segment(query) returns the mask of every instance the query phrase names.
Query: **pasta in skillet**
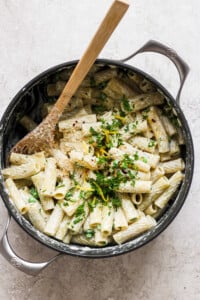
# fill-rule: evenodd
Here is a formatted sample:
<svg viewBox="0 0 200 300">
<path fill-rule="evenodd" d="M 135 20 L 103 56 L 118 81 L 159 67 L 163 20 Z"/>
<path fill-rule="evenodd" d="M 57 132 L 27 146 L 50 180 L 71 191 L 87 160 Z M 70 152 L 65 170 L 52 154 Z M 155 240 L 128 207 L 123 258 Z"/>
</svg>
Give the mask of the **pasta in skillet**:
<svg viewBox="0 0 200 300">
<path fill-rule="evenodd" d="M 12 153 L 10 157 L 10 166 L 2 170 L 9 195 L 16 207 L 37 229 L 46 234 L 65 243 L 75 243 L 101 247 L 113 243 L 121 244 L 149 230 L 156 225 L 158 217 L 172 200 L 184 177 L 185 164 L 181 156 L 181 145 L 184 143 L 179 122 L 174 115 L 163 94 L 157 90 L 149 81 L 134 73 L 128 73 L 116 68 L 94 67 L 71 100 L 58 123 L 56 146 L 47 153 L 41 152 L 30 155 Z M 65 70 L 60 73 L 56 81 L 50 82 L 47 86 L 47 93 L 50 100 L 58 97 L 70 75 L 71 70 Z M 29 116 L 24 116 L 22 124 L 28 129 L 33 128 L 35 123 Z M 52 109 L 52 101 L 43 104 L 42 114 L 43 118 Z"/>
</svg>

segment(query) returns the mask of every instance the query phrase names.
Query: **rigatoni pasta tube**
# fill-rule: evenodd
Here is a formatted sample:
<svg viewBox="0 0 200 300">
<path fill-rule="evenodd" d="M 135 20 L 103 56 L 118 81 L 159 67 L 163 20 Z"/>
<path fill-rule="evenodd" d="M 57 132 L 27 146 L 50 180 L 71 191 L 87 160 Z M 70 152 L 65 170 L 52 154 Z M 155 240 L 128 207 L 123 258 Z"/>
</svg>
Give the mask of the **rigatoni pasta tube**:
<svg viewBox="0 0 200 300">
<path fill-rule="evenodd" d="M 160 178 L 153 184 L 152 183 L 152 188 L 150 193 L 144 196 L 143 202 L 140 204 L 138 208 L 143 211 L 161 194 L 165 189 L 169 187 L 170 184 L 168 178 L 164 176 Z"/>
<path fill-rule="evenodd" d="M 63 242 L 67 244 L 69 244 L 71 240 L 72 236 L 69 232 L 68 232 L 63 239 Z"/>
<path fill-rule="evenodd" d="M 151 204 L 146 208 L 145 213 L 147 215 L 151 215 L 151 216 L 155 214 L 156 212 L 157 214 L 158 208 L 159 207 L 154 206 L 156 205 Z"/>
<path fill-rule="evenodd" d="M 88 239 L 86 238 L 84 234 L 80 234 L 76 235 L 73 235 L 72 238 L 72 242 L 76 244 L 84 245 L 89 246 L 97 246 L 96 243 L 95 239 L 94 238 Z"/>
<path fill-rule="evenodd" d="M 136 180 L 134 184 L 133 185 L 132 181 L 128 181 L 124 183 L 120 183 L 119 187 L 117 189 L 118 192 L 121 193 L 138 193 L 136 194 L 143 193 L 150 193 L 152 184 L 152 181 L 148 181 Z"/>
<path fill-rule="evenodd" d="M 138 218 L 138 213 L 136 209 L 130 199 L 129 195 L 125 194 L 121 194 L 121 197 L 120 195 L 119 193 L 120 198 L 121 198 L 122 206 L 123 211 L 127 220 L 128 224 L 132 223 L 134 220 Z"/>
<path fill-rule="evenodd" d="M 88 215 L 89 210 L 88 207 L 87 203 L 85 202 L 86 203 L 82 203 L 81 206 L 83 206 L 83 213 L 80 215 L 76 215 L 76 212 L 72 218 L 68 227 L 71 231 L 72 234 L 77 234 L 81 232 L 82 226 L 84 223 Z"/>
<path fill-rule="evenodd" d="M 176 129 L 175 127 L 171 122 L 168 117 L 164 115 L 160 115 L 160 116 L 162 123 L 163 124 L 166 131 L 169 136 L 174 136 L 172 135 L 176 134 Z"/>
<path fill-rule="evenodd" d="M 129 225 L 127 229 L 121 231 L 114 234 L 113 237 L 115 241 L 117 244 L 121 244 L 131 239 L 148 230 L 156 225 L 156 220 L 149 216 L 144 216 L 146 217 L 142 217 L 130 225 Z"/>
<path fill-rule="evenodd" d="M 75 212 L 78 207 L 82 202 L 82 201 L 79 196 L 80 196 L 80 192 L 79 191 L 75 191 L 75 192 L 69 201 L 60 201 L 60 204 L 63 210 L 67 215 L 71 217 Z"/>
<path fill-rule="evenodd" d="M 28 189 L 23 189 L 25 190 L 19 190 L 19 191 L 22 198 L 27 204 L 28 208 L 28 212 L 27 212 L 29 220 L 30 220 L 34 227 L 42 232 L 44 232 L 44 229 L 46 224 L 46 220 L 44 212 L 41 205 L 38 200 L 34 199 L 28 191 Z M 30 202 L 30 198 L 31 200 L 33 202 Z"/>
<path fill-rule="evenodd" d="M 34 227 L 42 232 L 44 232 L 44 227 L 45 229 L 46 223 L 44 217 L 43 217 L 39 207 L 37 203 L 31 203 L 30 205 L 29 203 L 28 216 L 29 218 Z"/>
<path fill-rule="evenodd" d="M 19 191 L 14 182 L 11 178 L 7 178 L 9 179 L 6 179 L 5 184 L 8 191 L 9 196 L 10 196 L 18 210 L 23 214 L 27 213 L 28 209 L 28 207 L 26 203 L 23 200 Z"/>
<path fill-rule="evenodd" d="M 163 103 L 164 101 L 164 96 L 159 93 L 160 92 L 154 92 L 156 93 L 141 94 L 132 98 L 129 98 L 128 101 L 132 112 L 136 112 L 138 111 L 146 108 L 153 105 L 158 105 Z M 121 107 L 123 111 L 124 110 L 123 101 Z"/>
<path fill-rule="evenodd" d="M 102 206 L 101 204 L 97 204 L 90 213 L 90 227 L 93 228 L 102 223 Z"/>
<path fill-rule="evenodd" d="M 140 136 L 136 136 L 132 138 L 131 138 L 129 142 L 131 145 L 135 146 L 144 151 L 148 152 L 153 153 L 155 152 L 155 148 L 157 143 L 154 141 L 148 138 Z"/>
<path fill-rule="evenodd" d="M 180 148 L 177 140 L 173 138 L 172 140 L 171 138 L 170 145 L 170 155 L 173 156 L 173 157 L 178 155 L 179 153 L 180 155 Z"/>
<path fill-rule="evenodd" d="M 103 205 L 102 210 L 102 216 L 101 231 L 104 235 L 108 236 L 112 233 L 112 229 L 114 216 L 114 211 L 113 207 L 109 207 L 108 205 Z"/>
<path fill-rule="evenodd" d="M 41 194 L 45 196 L 49 196 L 51 197 L 53 196 L 56 184 L 57 175 L 56 166 L 56 160 L 53 158 L 47 158 L 46 163 L 44 174 L 43 184 L 42 185 Z"/>
<path fill-rule="evenodd" d="M 98 246 L 103 246 L 107 245 L 109 241 L 108 237 L 101 232 L 101 230 L 96 229 L 95 232 L 95 238 L 94 236 L 95 241 L 95 245 Z"/>
<path fill-rule="evenodd" d="M 54 236 L 55 236 L 61 222 L 63 218 L 64 214 L 64 212 L 61 207 L 59 203 L 57 203 L 46 225 L 44 231 L 47 235 Z"/>
<path fill-rule="evenodd" d="M 73 165 L 71 161 L 69 159 L 61 150 L 57 149 L 53 149 L 51 150 L 53 155 L 55 159 L 57 164 L 61 170 L 63 170 L 68 173 L 71 171 L 73 171 Z"/>
<path fill-rule="evenodd" d="M 144 151 L 138 149 L 129 144 L 124 142 L 122 146 L 119 147 L 119 150 L 121 150 L 125 153 L 132 155 L 136 153 L 140 156 L 138 157 L 144 160 L 145 159 L 149 165 L 153 168 L 154 168 L 158 165 L 160 158 L 161 157 L 157 154 L 148 153 Z"/>
<path fill-rule="evenodd" d="M 170 177 L 169 182 L 170 186 L 161 194 L 161 196 L 156 199 L 155 204 L 157 206 L 160 208 L 164 208 L 168 202 L 171 198 L 173 194 L 174 194 L 184 177 L 183 173 L 182 173 L 179 171 Z"/>
<path fill-rule="evenodd" d="M 128 223 L 125 216 L 123 211 L 121 207 L 118 207 L 114 212 L 114 229 L 117 230 L 123 230 L 127 228 L 128 227 Z"/>
<path fill-rule="evenodd" d="M 119 133 L 123 135 L 123 139 L 126 140 L 130 139 L 132 137 L 137 134 L 144 133 L 147 131 L 148 127 L 147 121 L 145 120 L 141 122 L 136 122 L 130 123 L 126 125 L 120 129 Z"/>
<path fill-rule="evenodd" d="M 53 194 L 53 197 L 58 200 L 64 199 L 65 196 L 71 185 L 71 180 L 67 177 L 63 177 L 62 181 L 56 186 Z"/>
<path fill-rule="evenodd" d="M 165 174 L 175 173 L 175 172 L 184 170 L 185 166 L 185 164 L 182 158 L 178 158 L 178 159 L 173 160 L 161 163 L 160 162 L 160 166 L 164 169 Z"/>
<path fill-rule="evenodd" d="M 158 144 L 158 148 L 160 153 L 165 153 L 169 151 L 170 150 L 169 147 L 168 137 L 166 132 L 160 119 L 155 107 L 151 107 L 149 113 L 148 111 L 148 116 L 147 118 L 150 125 L 154 134 Z"/>
<path fill-rule="evenodd" d="M 41 152 L 39 152 L 32 155 L 28 155 L 12 152 L 10 156 L 10 162 L 15 165 L 20 165 L 33 162 L 36 164 L 36 168 L 38 169 L 38 173 L 41 170 L 43 170 L 45 166 L 45 161 L 46 159 L 43 151 Z"/>
<path fill-rule="evenodd" d="M 54 207 L 54 202 L 52 198 L 47 196 L 44 196 L 42 193 L 44 177 L 44 172 L 39 172 L 39 173 L 31 177 L 32 180 L 34 185 L 36 188 L 39 195 L 39 196 L 43 209 L 46 211 L 52 210 Z"/>
<path fill-rule="evenodd" d="M 66 236 L 68 229 L 68 225 L 69 225 L 68 223 L 70 222 L 70 218 L 66 215 L 65 215 L 62 220 L 60 224 L 56 233 L 55 237 L 60 240 L 64 240 L 62 239 Z"/>
<path fill-rule="evenodd" d="M 138 180 L 145 180 L 150 181 L 151 179 L 151 172 L 145 172 L 139 171 L 138 170 L 137 175 Z"/>
<path fill-rule="evenodd" d="M 2 170 L 2 174 L 7 177 L 14 179 L 21 179 L 25 178 L 30 177 L 35 174 L 39 172 L 38 168 L 35 162 L 34 161 L 30 161 L 30 162 L 23 164 L 15 166 L 14 165 L 10 167 L 6 168 Z"/>
<path fill-rule="evenodd" d="M 96 115 L 94 114 L 89 114 L 91 115 L 81 116 L 83 117 L 73 118 L 68 120 L 60 121 L 58 124 L 60 133 L 61 132 L 65 131 L 69 131 L 73 128 L 74 129 L 81 129 L 82 125 L 82 124 L 90 122 L 96 122 Z"/>
<path fill-rule="evenodd" d="M 139 205 L 142 203 L 143 199 L 143 194 L 131 194 L 131 201 L 134 203 L 132 204 Z"/>
<path fill-rule="evenodd" d="M 97 163 L 97 159 L 96 157 L 89 154 L 88 155 L 84 155 L 84 153 L 79 151 L 72 150 L 69 154 L 71 159 L 73 163 L 77 163 L 81 166 L 87 168 L 91 170 L 97 170 L 99 167 Z"/>
<path fill-rule="evenodd" d="M 163 167 L 162 168 L 159 164 L 151 173 L 151 178 L 152 182 L 154 182 L 164 175 L 165 173 Z"/>
</svg>

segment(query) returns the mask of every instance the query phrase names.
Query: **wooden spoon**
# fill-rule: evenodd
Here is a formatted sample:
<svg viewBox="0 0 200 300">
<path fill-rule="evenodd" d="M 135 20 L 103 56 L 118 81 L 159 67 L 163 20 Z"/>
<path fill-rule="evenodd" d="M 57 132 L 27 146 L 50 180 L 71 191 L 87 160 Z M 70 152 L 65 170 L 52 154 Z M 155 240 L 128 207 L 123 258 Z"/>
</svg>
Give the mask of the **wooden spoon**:
<svg viewBox="0 0 200 300">
<path fill-rule="evenodd" d="M 11 151 L 12 152 L 31 154 L 43 150 L 47 150 L 53 148 L 54 146 L 55 129 L 60 117 L 69 101 L 76 91 L 87 74 L 102 49 L 118 24 L 127 10 L 129 6 L 125 1 L 121 0 L 116 0 L 111 6 L 97 31 L 79 62 L 75 68 L 72 74 L 63 91 L 49 114 L 33 131 L 29 133 L 14 146 Z"/>
</svg>

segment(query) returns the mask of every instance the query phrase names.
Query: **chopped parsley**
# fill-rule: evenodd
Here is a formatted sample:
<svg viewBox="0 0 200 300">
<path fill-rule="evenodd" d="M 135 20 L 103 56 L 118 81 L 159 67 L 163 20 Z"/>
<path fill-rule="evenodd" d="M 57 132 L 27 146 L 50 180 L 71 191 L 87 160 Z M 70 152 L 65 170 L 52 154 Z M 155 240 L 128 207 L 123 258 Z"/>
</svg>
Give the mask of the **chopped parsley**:
<svg viewBox="0 0 200 300">
<path fill-rule="evenodd" d="M 94 77 L 92 77 L 94 76 L 90 77 L 90 87 L 95 88 L 97 88 L 101 90 L 105 88 L 108 82 L 108 79 L 107 81 L 103 81 L 97 84 Z"/>
<path fill-rule="evenodd" d="M 89 199 L 87 203 L 88 203 L 89 210 L 92 212 L 96 206 L 97 202 L 96 198 L 94 197 L 93 199 Z"/>
<path fill-rule="evenodd" d="M 137 177 L 137 173 L 139 172 L 135 171 L 137 172 L 133 172 L 130 170 L 128 170 L 129 179 L 131 180 L 131 185 L 134 186 L 135 186 L 135 182 Z"/>
<path fill-rule="evenodd" d="M 105 112 L 107 109 L 105 105 L 94 105 L 93 104 L 92 109 L 94 112 L 94 113 L 99 114 Z"/>
<path fill-rule="evenodd" d="M 92 87 L 96 87 L 96 83 L 94 77 L 90 77 L 90 86 Z"/>
<path fill-rule="evenodd" d="M 124 131 L 127 132 L 128 132 L 130 128 L 129 129 L 130 124 L 126 124 L 124 128 Z"/>
<path fill-rule="evenodd" d="M 84 217 L 81 216 L 77 217 L 75 220 L 74 218 L 73 224 L 76 224 L 82 221 L 84 219 L 82 218 Z"/>
<path fill-rule="evenodd" d="M 107 86 L 108 82 L 108 80 L 104 81 L 103 81 L 96 85 L 97 88 L 101 90 L 102 89 L 103 89 Z"/>
<path fill-rule="evenodd" d="M 63 182 L 59 182 L 55 188 L 57 189 L 58 188 L 65 187 L 65 184 Z"/>
<path fill-rule="evenodd" d="M 118 197 L 117 196 L 110 198 L 110 199 L 114 208 L 116 208 L 121 207 L 122 203 L 121 204 L 121 199 Z"/>
<path fill-rule="evenodd" d="M 122 98 L 121 98 L 123 109 L 128 112 L 131 112 L 131 108 L 130 104 L 128 100 L 125 96 L 124 94 Z"/>
<path fill-rule="evenodd" d="M 75 219 L 73 220 L 73 224 L 76 224 L 82 221 L 83 221 L 84 217 L 85 217 L 86 213 L 84 209 L 85 205 L 83 202 L 82 204 L 78 206 L 78 209 L 77 207 L 74 217 L 75 215 Z"/>
<path fill-rule="evenodd" d="M 103 92 L 100 92 L 99 98 L 103 101 L 105 101 L 107 99 L 107 95 Z"/>
<path fill-rule="evenodd" d="M 102 165 L 100 164 L 105 164 L 108 160 L 109 159 L 105 156 L 101 156 L 97 158 L 97 164 Z"/>
<path fill-rule="evenodd" d="M 113 169 L 117 169 L 119 166 L 119 161 L 118 160 L 114 160 L 112 163 L 112 167 Z"/>
<path fill-rule="evenodd" d="M 141 159 L 144 163 L 148 163 L 148 161 L 146 157 L 141 157 Z"/>
<path fill-rule="evenodd" d="M 37 201 L 37 199 L 32 196 L 30 198 L 29 196 L 28 203 L 36 203 Z"/>
<path fill-rule="evenodd" d="M 75 177 L 75 171 L 73 171 L 73 173 L 69 175 L 70 179 L 73 181 L 74 185 L 78 185 L 78 183 Z"/>
<path fill-rule="evenodd" d="M 39 195 L 35 187 L 31 187 L 30 189 L 30 193 L 35 199 L 39 199 Z"/>
<path fill-rule="evenodd" d="M 103 121 L 102 123 L 103 123 L 101 127 L 104 129 L 105 129 L 112 132 L 113 131 L 118 131 L 123 125 L 122 121 L 118 119 L 114 118 L 113 120 L 112 118 L 112 122 L 107 122 Z"/>
<path fill-rule="evenodd" d="M 95 231 L 93 229 L 89 229 L 84 232 L 84 233 L 87 239 L 92 239 L 90 238 L 94 237 Z"/>
<path fill-rule="evenodd" d="M 68 191 L 65 196 L 65 200 L 70 200 L 73 195 L 73 190 L 72 189 Z"/>
<path fill-rule="evenodd" d="M 148 147 L 154 147 L 155 145 L 155 141 L 151 139 L 148 144 Z"/>
<path fill-rule="evenodd" d="M 104 135 L 101 133 L 96 131 L 94 128 L 90 127 L 90 133 L 92 136 L 90 140 L 89 141 L 90 144 L 95 144 L 97 148 L 101 148 L 102 147 L 104 143 L 103 144 L 104 139 Z"/>
<path fill-rule="evenodd" d="M 85 215 L 84 204 L 83 202 L 81 205 L 80 204 L 76 210 L 75 215 L 77 217 L 83 215 Z"/>
<path fill-rule="evenodd" d="M 147 119 L 148 117 L 148 113 L 150 109 L 148 108 L 147 108 L 143 110 L 142 115 L 143 121 Z"/>
<path fill-rule="evenodd" d="M 132 156 L 134 156 L 134 160 L 139 160 L 139 155 L 137 151 L 136 151 L 134 155 Z"/>
<path fill-rule="evenodd" d="M 136 154 L 135 154 L 137 159 L 134 158 L 134 159 L 129 156 L 128 154 L 124 154 L 124 156 L 121 162 L 120 163 L 120 167 L 124 169 L 130 168 L 134 166 L 135 162 L 135 160 L 136 160 L 138 159 Z"/>
<path fill-rule="evenodd" d="M 94 128 L 90 127 L 90 134 L 91 136 L 89 140 L 89 144 L 91 144 L 95 147 L 101 149 L 99 148 L 104 148 L 105 151 L 108 150 L 113 147 L 118 147 L 123 144 L 122 136 L 118 132 L 122 125 L 122 124 L 121 120 L 113 119 L 111 123 L 106 122 L 103 120 L 101 120 L 102 124 L 101 127 L 101 131 L 96 131 Z"/>
</svg>

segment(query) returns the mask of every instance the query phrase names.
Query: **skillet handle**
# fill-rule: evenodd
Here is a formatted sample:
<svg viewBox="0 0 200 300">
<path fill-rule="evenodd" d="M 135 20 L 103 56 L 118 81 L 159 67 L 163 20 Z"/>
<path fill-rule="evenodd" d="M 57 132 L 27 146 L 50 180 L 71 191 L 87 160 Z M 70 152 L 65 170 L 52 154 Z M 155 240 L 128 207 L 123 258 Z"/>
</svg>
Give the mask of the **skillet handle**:
<svg viewBox="0 0 200 300">
<path fill-rule="evenodd" d="M 5 226 L 2 238 L 0 240 L 0 254 L 13 266 L 23 272 L 29 275 L 35 276 L 45 268 L 51 263 L 59 256 L 61 255 L 60 253 L 55 256 L 49 260 L 50 261 L 40 263 L 34 262 L 30 262 L 18 256 L 12 248 L 9 242 L 8 235 L 7 233 L 11 218 L 10 214 L 7 212 L 8 213 L 8 217 L 6 226 Z"/>
<path fill-rule="evenodd" d="M 161 54 L 167 57 L 173 62 L 176 67 L 179 74 L 180 80 L 180 85 L 176 98 L 176 100 L 179 105 L 181 91 L 185 81 L 190 69 L 186 62 L 172 49 L 167 46 L 162 44 L 159 42 L 152 40 L 150 40 L 136 52 L 129 56 L 124 59 L 120 60 L 121 62 L 125 62 L 129 60 L 138 54 L 146 52 L 153 52 Z"/>
</svg>

